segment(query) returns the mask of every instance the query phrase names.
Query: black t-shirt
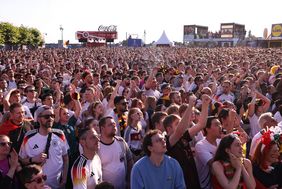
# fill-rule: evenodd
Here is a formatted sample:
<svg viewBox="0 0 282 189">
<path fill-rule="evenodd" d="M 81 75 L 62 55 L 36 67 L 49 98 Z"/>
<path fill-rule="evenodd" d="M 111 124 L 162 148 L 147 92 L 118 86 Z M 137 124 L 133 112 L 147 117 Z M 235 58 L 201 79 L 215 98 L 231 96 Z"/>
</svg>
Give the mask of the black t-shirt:
<svg viewBox="0 0 282 189">
<path fill-rule="evenodd" d="M 271 187 L 270 186 L 278 184 L 278 188 L 281 188 L 282 186 L 282 163 L 277 163 L 279 164 L 273 165 L 274 169 L 268 173 L 264 171 L 256 164 L 253 165 L 253 174 L 255 178 L 267 188 Z"/>
<path fill-rule="evenodd" d="M 189 142 L 192 141 L 192 140 L 188 131 L 186 131 L 180 140 L 173 146 L 170 145 L 169 140 L 169 136 L 166 136 L 167 146 L 167 155 L 168 155 L 176 159 L 179 163 L 183 171 L 186 187 L 190 189 L 200 189 L 200 185 L 198 175 L 194 158 Z"/>
</svg>

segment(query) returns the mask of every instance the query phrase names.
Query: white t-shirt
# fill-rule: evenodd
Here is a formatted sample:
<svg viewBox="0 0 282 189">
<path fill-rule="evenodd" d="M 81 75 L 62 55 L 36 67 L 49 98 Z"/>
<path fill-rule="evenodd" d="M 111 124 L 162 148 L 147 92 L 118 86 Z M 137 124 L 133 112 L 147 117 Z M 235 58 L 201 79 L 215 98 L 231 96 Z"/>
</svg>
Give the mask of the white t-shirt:
<svg viewBox="0 0 282 189">
<path fill-rule="evenodd" d="M 278 123 L 278 125 L 282 130 L 282 121 Z"/>
<path fill-rule="evenodd" d="M 102 182 L 102 174 L 101 161 L 98 155 L 96 154 L 92 160 L 87 159 L 82 153 L 75 161 L 71 170 L 71 176 L 73 184 L 73 189 L 94 189 L 96 185 Z"/>
<path fill-rule="evenodd" d="M 37 107 L 39 107 L 43 105 L 39 102 L 29 102 L 26 100 L 25 100 L 21 103 L 26 106 L 30 109 L 31 109 L 36 106 Z"/>
<path fill-rule="evenodd" d="M 252 138 L 262 129 L 259 127 L 258 120 L 259 117 L 254 113 L 252 117 L 248 117 L 249 119 L 251 132 L 250 130 L 250 137 Z"/>
<path fill-rule="evenodd" d="M 145 90 L 144 94 L 147 96 L 153 96 L 157 99 L 159 99 L 161 95 L 161 94 L 158 90 L 148 89 L 150 90 Z"/>
<path fill-rule="evenodd" d="M 252 158 L 258 145 L 260 141 L 262 135 L 261 132 L 257 132 L 259 133 L 256 133 L 252 139 L 249 153 L 249 154 Z"/>
<path fill-rule="evenodd" d="M 52 188 L 52 189 L 56 189 L 59 188 L 59 182 L 63 168 L 63 156 L 66 155 L 69 148 L 66 138 L 62 131 L 58 131 L 58 133 L 53 132 L 51 138 L 49 152 L 49 157 L 44 164 L 42 168 L 43 169 L 43 173 L 47 175 L 47 177 L 46 184 Z M 33 130 L 28 132 L 24 138 L 19 154 L 20 157 L 23 158 L 34 157 L 45 151 L 45 148 L 47 143 L 47 139 L 48 135 L 44 136 L 38 133 L 37 130 Z"/>
<path fill-rule="evenodd" d="M 282 121 L 282 117 L 279 111 L 278 111 L 274 114 L 273 118 L 274 116 L 274 118 L 278 123 Z"/>
<path fill-rule="evenodd" d="M 143 139 L 142 129 L 134 128 L 130 126 L 127 126 L 124 133 L 124 137 L 123 137 L 127 143 L 130 149 L 133 150 L 141 150 L 142 148 L 142 137 Z"/>
<path fill-rule="evenodd" d="M 27 119 L 33 119 L 33 117 L 31 113 L 29 108 L 27 106 L 23 105 L 24 110 L 25 112 L 25 116 L 23 116 Z"/>
<path fill-rule="evenodd" d="M 234 102 L 235 98 L 233 93 L 228 93 L 230 94 L 222 94 L 218 97 L 218 101 L 222 102 L 222 103 L 226 101 L 233 102 Z"/>
<path fill-rule="evenodd" d="M 105 181 L 109 182 L 114 185 L 115 189 L 124 189 L 125 187 L 125 181 L 126 173 L 125 166 L 124 162 L 126 158 L 125 155 L 125 151 L 124 153 L 121 147 L 121 144 L 115 139 L 113 143 L 111 144 L 105 144 L 101 142 L 100 143 L 100 147 L 98 153 L 99 156 L 101 160 L 102 166 L 102 173 L 103 181 Z"/>
<path fill-rule="evenodd" d="M 220 142 L 220 138 L 216 140 L 217 144 L 217 146 L 215 146 L 210 143 L 204 137 L 204 139 L 198 142 L 195 147 L 195 151 L 196 165 L 198 173 L 200 184 L 203 189 L 207 189 L 211 188 L 210 175 L 210 168 L 208 164 L 208 160 L 209 161 L 214 157 L 217 147 Z"/>
<path fill-rule="evenodd" d="M 90 102 L 86 101 L 88 102 L 85 102 L 82 106 L 81 113 L 87 110 L 90 104 Z"/>
</svg>

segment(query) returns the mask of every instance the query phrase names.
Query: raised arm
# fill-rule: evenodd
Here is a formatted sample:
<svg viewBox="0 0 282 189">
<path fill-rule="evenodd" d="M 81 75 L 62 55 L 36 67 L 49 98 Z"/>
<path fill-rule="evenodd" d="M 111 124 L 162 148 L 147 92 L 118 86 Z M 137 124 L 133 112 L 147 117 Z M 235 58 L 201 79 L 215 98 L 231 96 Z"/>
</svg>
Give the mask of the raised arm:
<svg viewBox="0 0 282 189">
<path fill-rule="evenodd" d="M 190 124 L 191 121 L 192 109 L 195 103 L 196 99 L 197 98 L 193 95 L 189 97 L 189 106 L 184 113 L 184 114 L 182 118 L 178 124 L 176 129 L 174 133 L 169 137 L 169 141 L 171 145 L 172 146 L 173 146 L 178 142 L 185 132 Z"/>
<path fill-rule="evenodd" d="M 117 83 L 114 90 L 111 95 L 110 99 L 108 103 L 108 108 L 112 108 L 113 110 L 114 106 L 114 99 L 117 95 L 119 87 L 120 87 L 121 81 L 122 80 L 117 80 L 116 83 Z"/>
<path fill-rule="evenodd" d="M 254 115 L 255 111 L 256 96 L 257 96 L 255 92 L 252 92 L 252 101 L 249 103 L 248 108 L 248 117 L 252 117 Z"/>
<path fill-rule="evenodd" d="M 80 115 L 80 113 L 82 109 L 81 104 L 79 100 L 80 99 L 73 99 L 75 104 L 75 110 L 74 115 L 76 119 L 78 119 Z"/>
<path fill-rule="evenodd" d="M 3 100 L 4 111 L 9 111 L 10 103 L 9 101 L 11 94 L 15 89 L 14 90 L 10 90 L 6 95 Z"/>
<path fill-rule="evenodd" d="M 158 68 L 153 68 L 153 69 L 151 73 L 146 81 L 145 85 L 145 89 L 150 89 L 151 88 L 151 84 L 153 80 L 153 79 L 158 71 Z"/>
<path fill-rule="evenodd" d="M 256 91 L 256 94 L 259 99 L 263 100 L 264 104 L 263 105 L 263 111 L 266 112 L 267 112 L 270 106 L 271 102 L 267 97 L 260 93 L 261 92 Z"/>
<path fill-rule="evenodd" d="M 208 95 L 204 94 L 203 96 L 202 94 L 202 109 L 200 118 L 198 123 L 194 126 L 190 128 L 189 129 L 189 134 L 192 138 L 194 136 L 206 126 L 207 119 L 208 115 L 208 111 L 209 105 L 211 101 L 210 97 Z"/>
</svg>

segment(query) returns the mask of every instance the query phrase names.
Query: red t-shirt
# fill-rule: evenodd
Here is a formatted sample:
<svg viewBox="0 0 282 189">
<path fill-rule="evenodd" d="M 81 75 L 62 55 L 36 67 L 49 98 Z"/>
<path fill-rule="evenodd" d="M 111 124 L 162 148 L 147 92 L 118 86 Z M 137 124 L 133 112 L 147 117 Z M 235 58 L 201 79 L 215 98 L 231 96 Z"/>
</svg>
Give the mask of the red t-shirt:
<svg viewBox="0 0 282 189">
<path fill-rule="evenodd" d="M 9 135 L 10 132 L 18 128 L 19 128 L 19 126 L 14 124 L 9 120 L 5 122 L 0 126 L 0 134 L 3 135 Z"/>
</svg>

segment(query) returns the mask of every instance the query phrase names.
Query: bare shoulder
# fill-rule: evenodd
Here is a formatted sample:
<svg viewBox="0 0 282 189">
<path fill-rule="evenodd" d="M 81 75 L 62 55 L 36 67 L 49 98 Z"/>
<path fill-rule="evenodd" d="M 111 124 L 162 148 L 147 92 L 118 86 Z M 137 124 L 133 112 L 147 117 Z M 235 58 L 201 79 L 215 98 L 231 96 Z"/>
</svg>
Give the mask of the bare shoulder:
<svg viewBox="0 0 282 189">
<path fill-rule="evenodd" d="M 221 161 L 214 161 L 212 164 L 212 168 L 213 172 L 220 171 L 218 170 L 223 170 L 223 165 L 219 162 Z"/>
</svg>

